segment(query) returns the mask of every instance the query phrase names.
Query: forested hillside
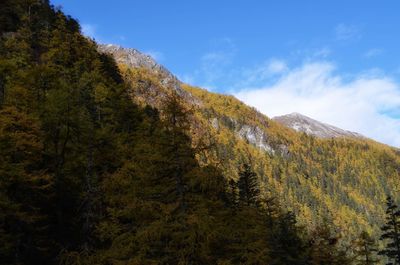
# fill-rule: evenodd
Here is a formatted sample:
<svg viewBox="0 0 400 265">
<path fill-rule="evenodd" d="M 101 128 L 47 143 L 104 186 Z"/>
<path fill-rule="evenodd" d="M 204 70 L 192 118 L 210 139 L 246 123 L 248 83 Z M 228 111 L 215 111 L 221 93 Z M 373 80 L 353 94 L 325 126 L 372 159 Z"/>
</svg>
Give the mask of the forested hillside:
<svg viewBox="0 0 400 265">
<path fill-rule="evenodd" d="M 185 85 L 179 90 L 162 81 L 163 77 L 143 68 L 135 69 L 122 65 L 118 66 L 111 56 L 97 51 L 97 44 L 83 36 L 78 22 L 44 0 L 5 0 L 0 3 L 0 264 L 278 264 L 320 265 L 325 264 L 375 264 L 378 259 L 400 259 L 399 213 L 396 205 L 399 176 L 400 154 L 394 149 L 371 141 L 352 139 L 321 140 L 297 133 L 270 120 L 232 97 L 214 94 Z M 376 248 L 377 234 L 383 235 L 380 257 Z M 377 227 L 384 224 L 386 207 L 386 224 L 381 233 Z M 384 200 L 390 193 L 395 200 L 389 199 L 386 206 Z"/>
<path fill-rule="evenodd" d="M 193 97 L 182 96 L 182 101 L 194 112 L 192 131 L 194 144 L 209 146 L 197 156 L 200 163 L 213 165 L 221 169 L 228 180 L 237 180 L 239 164 L 249 163 L 259 177 L 262 195 L 277 197 L 285 209 L 295 212 L 302 224 L 311 229 L 327 221 L 336 231 L 349 240 L 365 230 L 378 238 L 384 218 L 386 195 L 396 196 L 400 186 L 400 152 L 396 149 L 365 138 L 349 137 L 322 139 L 289 129 L 261 114 L 256 110 L 247 106 L 232 96 L 211 93 L 205 90 L 182 84 L 182 88 Z M 121 65 L 125 79 L 130 83 L 134 100 L 139 103 L 143 102 L 158 107 L 162 106 L 163 94 L 172 89 L 162 85 L 162 77 L 148 69 L 140 68 L 126 69 L 126 65 Z"/>
</svg>

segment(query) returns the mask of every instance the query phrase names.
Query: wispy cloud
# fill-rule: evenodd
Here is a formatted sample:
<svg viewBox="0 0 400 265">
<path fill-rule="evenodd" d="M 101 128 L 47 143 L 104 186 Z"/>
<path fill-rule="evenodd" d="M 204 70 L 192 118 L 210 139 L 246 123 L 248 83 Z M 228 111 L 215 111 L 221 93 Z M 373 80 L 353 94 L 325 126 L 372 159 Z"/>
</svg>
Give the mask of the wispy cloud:
<svg viewBox="0 0 400 265">
<path fill-rule="evenodd" d="M 82 27 L 82 33 L 86 36 L 91 38 L 95 38 L 96 40 L 96 30 L 97 26 L 92 24 L 88 24 L 84 23 L 81 27 Z"/>
<path fill-rule="evenodd" d="M 259 86 L 273 81 L 288 70 L 288 66 L 285 60 L 273 58 L 253 67 L 230 71 L 232 72 L 227 76 L 232 76 L 231 81 L 232 81 L 231 88 L 236 89 L 246 87 Z"/>
<path fill-rule="evenodd" d="M 85 36 L 95 40 L 96 42 L 106 44 L 112 43 L 121 44 L 121 45 L 126 41 L 126 37 L 123 35 L 107 36 L 109 37 L 102 36 L 100 28 L 97 25 L 89 23 L 82 23 L 81 26 L 81 30 L 83 34 Z"/>
<path fill-rule="evenodd" d="M 165 59 L 165 57 L 163 53 L 159 51 L 151 50 L 147 51 L 144 52 L 144 53 L 152 57 L 155 61 L 159 62 L 159 63 L 164 61 Z"/>
<path fill-rule="evenodd" d="M 248 104 L 255 107 L 268 116 L 282 115 L 292 112 L 299 112 L 327 123 L 346 129 L 358 132 L 382 142 L 400 147 L 400 117 L 393 115 L 400 107 L 400 86 L 393 80 L 383 74 L 365 72 L 355 76 L 350 80 L 336 73 L 336 68 L 333 63 L 324 61 L 306 62 L 298 67 L 290 69 L 283 73 L 277 81 L 265 86 L 249 88 L 243 88 L 234 93 L 239 98 Z"/>
<path fill-rule="evenodd" d="M 184 75 L 185 78 L 192 81 L 196 85 L 198 85 L 211 90 L 214 90 L 216 83 L 222 79 L 226 78 L 230 71 L 229 67 L 232 63 L 237 52 L 235 44 L 233 40 L 229 38 L 221 38 L 210 41 L 210 50 L 203 54 L 200 59 L 200 68 L 193 73 L 189 75 L 188 74 Z"/>
<path fill-rule="evenodd" d="M 331 49 L 328 48 L 328 47 L 325 47 L 318 49 L 314 52 L 313 57 L 316 58 L 326 58 L 332 53 Z"/>
<path fill-rule="evenodd" d="M 335 28 L 335 33 L 336 39 L 340 41 L 344 41 L 357 40 L 361 38 L 361 31 L 359 27 L 355 25 L 353 25 L 341 23 L 342 24 L 338 24 Z"/>
<path fill-rule="evenodd" d="M 364 57 L 369 58 L 375 57 L 380 55 L 384 52 L 383 51 L 382 49 L 372 48 L 374 49 L 371 49 L 364 53 Z"/>
<path fill-rule="evenodd" d="M 281 73 L 287 70 L 288 67 L 287 66 L 285 61 L 276 59 L 274 59 L 270 61 L 267 67 L 267 72 L 271 73 L 272 74 L 276 74 Z"/>
<path fill-rule="evenodd" d="M 326 46 L 324 47 L 312 48 L 304 49 L 300 49 L 294 50 L 291 54 L 292 57 L 297 58 L 303 60 L 310 60 L 308 61 L 315 60 L 319 60 L 328 58 L 332 53 L 332 49 Z"/>
</svg>

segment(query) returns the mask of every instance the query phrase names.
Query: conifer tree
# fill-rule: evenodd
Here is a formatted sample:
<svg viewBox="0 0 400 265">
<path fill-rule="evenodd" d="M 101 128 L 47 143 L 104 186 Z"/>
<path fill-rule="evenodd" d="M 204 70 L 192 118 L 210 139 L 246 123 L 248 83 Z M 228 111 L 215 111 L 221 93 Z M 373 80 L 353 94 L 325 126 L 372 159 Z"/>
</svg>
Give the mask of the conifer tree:
<svg viewBox="0 0 400 265">
<path fill-rule="evenodd" d="M 355 264 L 358 265 L 369 265 L 378 264 L 379 260 L 377 259 L 376 255 L 378 251 L 377 245 L 374 239 L 365 231 L 362 231 L 358 239 L 354 242 L 354 248 L 355 260 L 356 260 Z"/>
<path fill-rule="evenodd" d="M 307 248 L 306 244 L 301 236 L 303 231 L 297 225 L 297 221 L 295 216 L 293 212 L 288 212 L 274 218 L 276 219 L 271 228 L 272 232 L 269 236 L 269 242 L 273 247 L 269 254 L 272 258 L 272 262 L 269 264 L 284 265 L 301 265 L 306 264 L 307 256 Z"/>
<path fill-rule="evenodd" d="M 310 264 L 315 265 L 344 265 L 351 264 L 351 260 L 344 249 L 341 249 L 340 245 L 339 236 L 333 232 L 331 227 L 329 227 L 327 223 L 323 223 L 316 228 L 313 232 L 310 239 L 310 251 L 309 258 Z"/>
<path fill-rule="evenodd" d="M 237 185 L 238 185 L 239 195 L 239 199 L 240 201 L 248 206 L 252 205 L 255 206 L 258 204 L 259 200 L 260 193 L 258 179 L 257 174 L 253 171 L 252 170 L 249 164 L 245 163 L 244 163 L 241 168 L 239 174 L 239 179 Z"/>
<path fill-rule="evenodd" d="M 228 191 L 227 193 L 229 201 L 229 205 L 233 208 L 235 208 L 238 204 L 238 198 L 237 183 L 234 181 L 236 180 L 231 179 L 228 183 Z"/>
<path fill-rule="evenodd" d="M 190 125 L 190 118 L 191 112 L 183 105 L 179 95 L 175 92 L 173 92 L 166 97 L 162 111 L 163 123 L 166 132 L 161 140 L 165 141 L 163 144 L 164 151 L 167 153 L 164 159 L 168 159 L 168 164 L 167 168 L 168 174 L 174 178 L 175 184 L 175 194 L 179 199 L 179 206 L 181 210 L 185 210 L 187 205 L 185 196 L 187 189 L 187 174 L 197 163 L 195 159 L 193 148 L 191 146 L 191 139 L 189 135 Z"/>
<path fill-rule="evenodd" d="M 387 264 L 400 264 L 400 212 L 397 206 L 391 196 L 388 195 L 386 205 L 387 205 L 386 214 L 386 221 L 385 225 L 381 227 L 382 234 L 380 238 L 385 244 L 385 248 L 378 253 L 387 257 L 390 262 Z"/>
<path fill-rule="evenodd" d="M 260 200 L 260 202 L 262 206 L 262 210 L 265 214 L 266 218 L 266 222 L 271 226 L 276 222 L 278 218 L 281 214 L 281 210 L 276 197 L 269 195 Z"/>
</svg>

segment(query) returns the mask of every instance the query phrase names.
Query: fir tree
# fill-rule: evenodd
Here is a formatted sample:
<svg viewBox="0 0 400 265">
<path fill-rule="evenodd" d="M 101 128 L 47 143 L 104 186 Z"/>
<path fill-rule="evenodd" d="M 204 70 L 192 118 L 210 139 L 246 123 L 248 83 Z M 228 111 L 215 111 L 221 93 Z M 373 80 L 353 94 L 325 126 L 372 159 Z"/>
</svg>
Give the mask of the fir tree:
<svg viewBox="0 0 400 265">
<path fill-rule="evenodd" d="M 379 260 L 377 259 L 376 255 L 378 251 L 377 245 L 374 239 L 365 231 L 363 231 L 360 235 L 358 239 L 354 242 L 354 252 L 356 261 L 355 265 L 369 265 L 378 264 Z"/>
<path fill-rule="evenodd" d="M 394 264 L 400 264 L 400 212 L 392 197 L 388 196 L 386 204 L 387 205 L 386 214 L 386 221 L 385 225 L 381 227 L 382 234 L 380 238 L 385 244 L 385 248 L 378 253 L 381 255 L 385 255 L 390 261 L 387 265 Z"/>
<path fill-rule="evenodd" d="M 239 173 L 239 179 L 237 183 L 239 192 L 239 200 L 243 203 L 249 206 L 254 205 L 252 206 L 258 205 L 260 194 L 258 179 L 257 174 L 251 169 L 250 165 L 245 163 L 246 164 L 243 164 L 241 169 Z"/>
<path fill-rule="evenodd" d="M 270 229 L 272 230 L 272 233 L 270 234 L 268 239 L 273 247 L 270 253 L 273 261 L 269 264 L 284 265 L 284 264 L 291 265 L 301 265 L 306 264 L 307 256 L 307 248 L 306 244 L 301 237 L 302 233 L 302 229 L 297 226 L 297 221 L 295 216 L 293 212 L 288 212 L 275 217 L 275 221 Z M 272 216 L 268 218 L 274 218 Z"/>
<path fill-rule="evenodd" d="M 341 248 L 339 239 L 340 239 L 338 235 L 331 230 L 333 229 L 327 225 L 329 224 L 323 223 L 314 230 L 310 238 L 309 255 L 310 264 L 315 265 L 347 265 L 351 264 L 351 260 L 348 256 L 345 250 Z"/>
</svg>

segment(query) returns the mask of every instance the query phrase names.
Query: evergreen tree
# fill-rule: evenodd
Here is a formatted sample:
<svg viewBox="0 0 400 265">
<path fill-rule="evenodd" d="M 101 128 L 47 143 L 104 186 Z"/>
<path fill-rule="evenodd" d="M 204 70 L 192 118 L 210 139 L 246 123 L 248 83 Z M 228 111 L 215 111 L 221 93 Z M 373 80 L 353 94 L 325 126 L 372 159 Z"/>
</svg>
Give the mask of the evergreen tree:
<svg viewBox="0 0 400 265">
<path fill-rule="evenodd" d="M 378 264 L 379 260 L 377 259 L 376 255 L 378 251 L 377 245 L 374 239 L 365 231 L 363 231 L 360 235 L 358 239 L 354 242 L 354 252 L 356 261 L 355 265 L 369 265 Z"/>
<path fill-rule="evenodd" d="M 275 221 L 281 216 L 280 207 L 277 201 L 277 198 L 272 196 L 267 196 L 267 197 L 262 198 L 260 202 L 262 206 L 262 210 L 265 214 L 267 223 L 271 226 L 274 225 Z"/>
<path fill-rule="evenodd" d="M 306 264 L 307 258 L 307 248 L 306 244 L 301 236 L 302 234 L 302 229 L 297 226 L 297 221 L 295 216 L 292 212 L 288 212 L 276 217 L 272 227 L 272 232 L 270 235 L 268 240 L 273 247 L 269 254 L 272 258 L 272 262 L 269 264 L 274 264 L 301 265 Z"/>
<path fill-rule="evenodd" d="M 240 201 L 248 206 L 253 205 L 253 206 L 258 205 L 260 196 L 260 193 L 258 179 L 257 174 L 253 171 L 252 170 L 249 164 L 245 163 L 244 163 L 239 173 L 239 179 L 237 183 L 239 192 L 239 199 Z"/>
<path fill-rule="evenodd" d="M 323 224 L 317 227 L 313 232 L 310 239 L 309 254 L 309 261 L 311 265 L 347 265 L 351 264 L 351 260 L 345 250 L 341 248 L 339 238 L 336 233 L 332 232 L 332 228 L 330 228 L 325 222 Z"/>
<path fill-rule="evenodd" d="M 227 193 L 229 201 L 229 205 L 233 208 L 237 207 L 238 203 L 238 194 L 237 188 L 238 190 L 237 183 L 234 181 L 236 180 L 231 179 L 228 183 L 228 191 Z"/>
<path fill-rule="evenodd" d="M 387 205 L 386 214 L 386 221 L 385 225 L 381 227 L 382 232 L 381 239 L 385 244 L 385 248 L 378 253 L 381 255 L 385 255 L 390 262 L 387 264 L 400 264 L 400 212 L 397 206 L 393 201 L 392 197 L 388 196 L 386 204 Z"/>
</svg>

